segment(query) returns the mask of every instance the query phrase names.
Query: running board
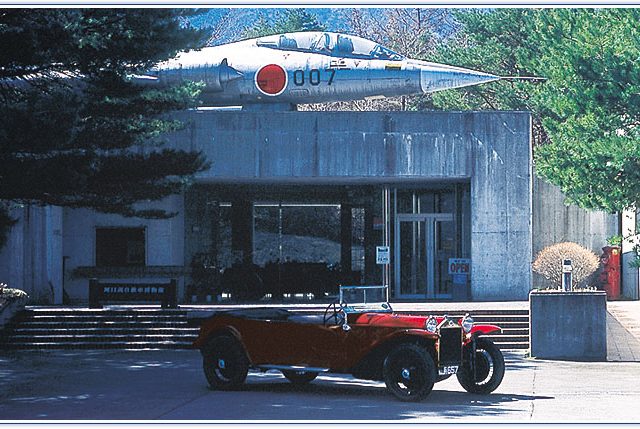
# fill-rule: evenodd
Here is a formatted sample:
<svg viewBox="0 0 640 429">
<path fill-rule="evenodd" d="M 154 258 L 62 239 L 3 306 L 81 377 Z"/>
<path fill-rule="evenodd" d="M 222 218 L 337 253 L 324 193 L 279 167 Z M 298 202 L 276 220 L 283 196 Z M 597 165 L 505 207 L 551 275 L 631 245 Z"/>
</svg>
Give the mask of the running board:
<svg viewBox="0 0 640 429">
<path fill-rule="evenodd" d="M 281 370 L 300 371 L 320 373 L 321 372 L 329 372 L 330 368 L 309 367 L 305 366 L 289 365 L 271 365 L 257 365 L 256 367 L 260 369 L 267 370 Z"/>
</svg>

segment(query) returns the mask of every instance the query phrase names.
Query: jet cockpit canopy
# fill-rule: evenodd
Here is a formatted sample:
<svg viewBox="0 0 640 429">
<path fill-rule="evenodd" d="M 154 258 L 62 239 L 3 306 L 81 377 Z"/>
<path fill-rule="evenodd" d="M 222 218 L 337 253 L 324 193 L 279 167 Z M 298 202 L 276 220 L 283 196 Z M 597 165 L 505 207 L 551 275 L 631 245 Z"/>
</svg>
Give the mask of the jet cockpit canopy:
<svg viewBox="0 0 640 429">
<path fill-rule="evenodd" d="M 355 36 L 328 32 L 297 32 L 263 37 L 256 39 L 256 45 L 262 47 L 310 53 L 316 53 L 339 57 L 347 57 L 363 59 L 399 60 L 403 60 L 405 57 L 375 42 Z"/>
</svg>

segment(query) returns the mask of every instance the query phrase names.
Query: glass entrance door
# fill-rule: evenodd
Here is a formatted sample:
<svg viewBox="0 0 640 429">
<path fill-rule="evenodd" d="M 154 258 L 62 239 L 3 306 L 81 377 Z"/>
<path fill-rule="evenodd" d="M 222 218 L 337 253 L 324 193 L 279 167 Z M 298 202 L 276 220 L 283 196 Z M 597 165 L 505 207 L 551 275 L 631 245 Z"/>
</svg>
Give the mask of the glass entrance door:
<svg viewBox="0 0 640 429">
<path fill-rule="evenodd" d="M 397 255 L 394 268 L 395 276 L 395 296 L 401 298 L 410 298 L 442 299 L 451 298 L 450 282 L 447 273 L 448 258 L 455 257 L 455 227 L 453 214 L 446 213 L 436 214 L 398 214 L 395 225 L 395 255 Z"/>
</svg>

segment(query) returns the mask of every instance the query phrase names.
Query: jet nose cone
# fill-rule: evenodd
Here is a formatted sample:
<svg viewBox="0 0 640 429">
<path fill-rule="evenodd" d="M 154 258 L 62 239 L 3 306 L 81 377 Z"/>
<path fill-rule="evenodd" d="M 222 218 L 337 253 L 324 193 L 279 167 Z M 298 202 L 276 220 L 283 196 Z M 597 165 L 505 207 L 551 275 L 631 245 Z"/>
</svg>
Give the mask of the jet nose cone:
<svg viewBox="0 0 640 429">
<path fill-rule="evenodd" d="M 463 87 L 499 80 L 501 77 L 481 72 L 457 67 L 431 63 L 420 64 L 421 84 L 421 88 L 424 93 L 429 93 L 443 90 Z"/>
</svg>

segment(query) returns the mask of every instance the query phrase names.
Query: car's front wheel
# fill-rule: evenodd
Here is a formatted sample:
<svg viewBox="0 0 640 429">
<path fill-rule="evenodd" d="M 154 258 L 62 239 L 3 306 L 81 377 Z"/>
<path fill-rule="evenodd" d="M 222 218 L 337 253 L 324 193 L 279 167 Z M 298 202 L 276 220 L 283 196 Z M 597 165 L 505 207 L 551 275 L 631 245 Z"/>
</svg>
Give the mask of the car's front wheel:
<svg viewBox="0 0 640 429">
<path fill-rule="evenodd" d="M 434 385 L 436 377 L 435 365 L 431 356 L 425 349 L 413 344 L 401 344 L 390 351 L 385 360 L 383 366 L 383 374 L 385 383 L 388 390 L 398 399 L 404 401 L 419 401 L 425 398 L 431 391 Z"/>
<path fill-rule="evenodd" d="M 212 388 L 222 390 L 230 390 L 235 389 L 244 383 L 248 372 L 249 363 L 243 348 L 239 341 L 232 337 L 227 335 L 220 335 L 209 341 L 202 351 L 203 357 L 203 367 L 206 378 Z"/>
<path fill-rule="evenodd" d="M 319 375 L 315 372 L 302 371 L 290 370 L 283 370 L 282 372 L 285 377 L 292 383 L 296 385 L 301 385 L 309 383 L 315 379 Z"/>
<path fill-rule="evenodd" d="M 471 393 L 486 394 L 493 392 L 500 384 L 504 376 L 505 368 L 504 358 L 502 353 L 492 341 L 486 338 L 481 337 L 476 340 L 475 363 L 475 372 L 469 361 L 463 364 L 457 374 L 458 380 L 463 388 Z M 469 356 L 472 351 L 465 350 L 465 355 Z M 472 347 L 470 344 L 465 347 Z"/>
</svg>

